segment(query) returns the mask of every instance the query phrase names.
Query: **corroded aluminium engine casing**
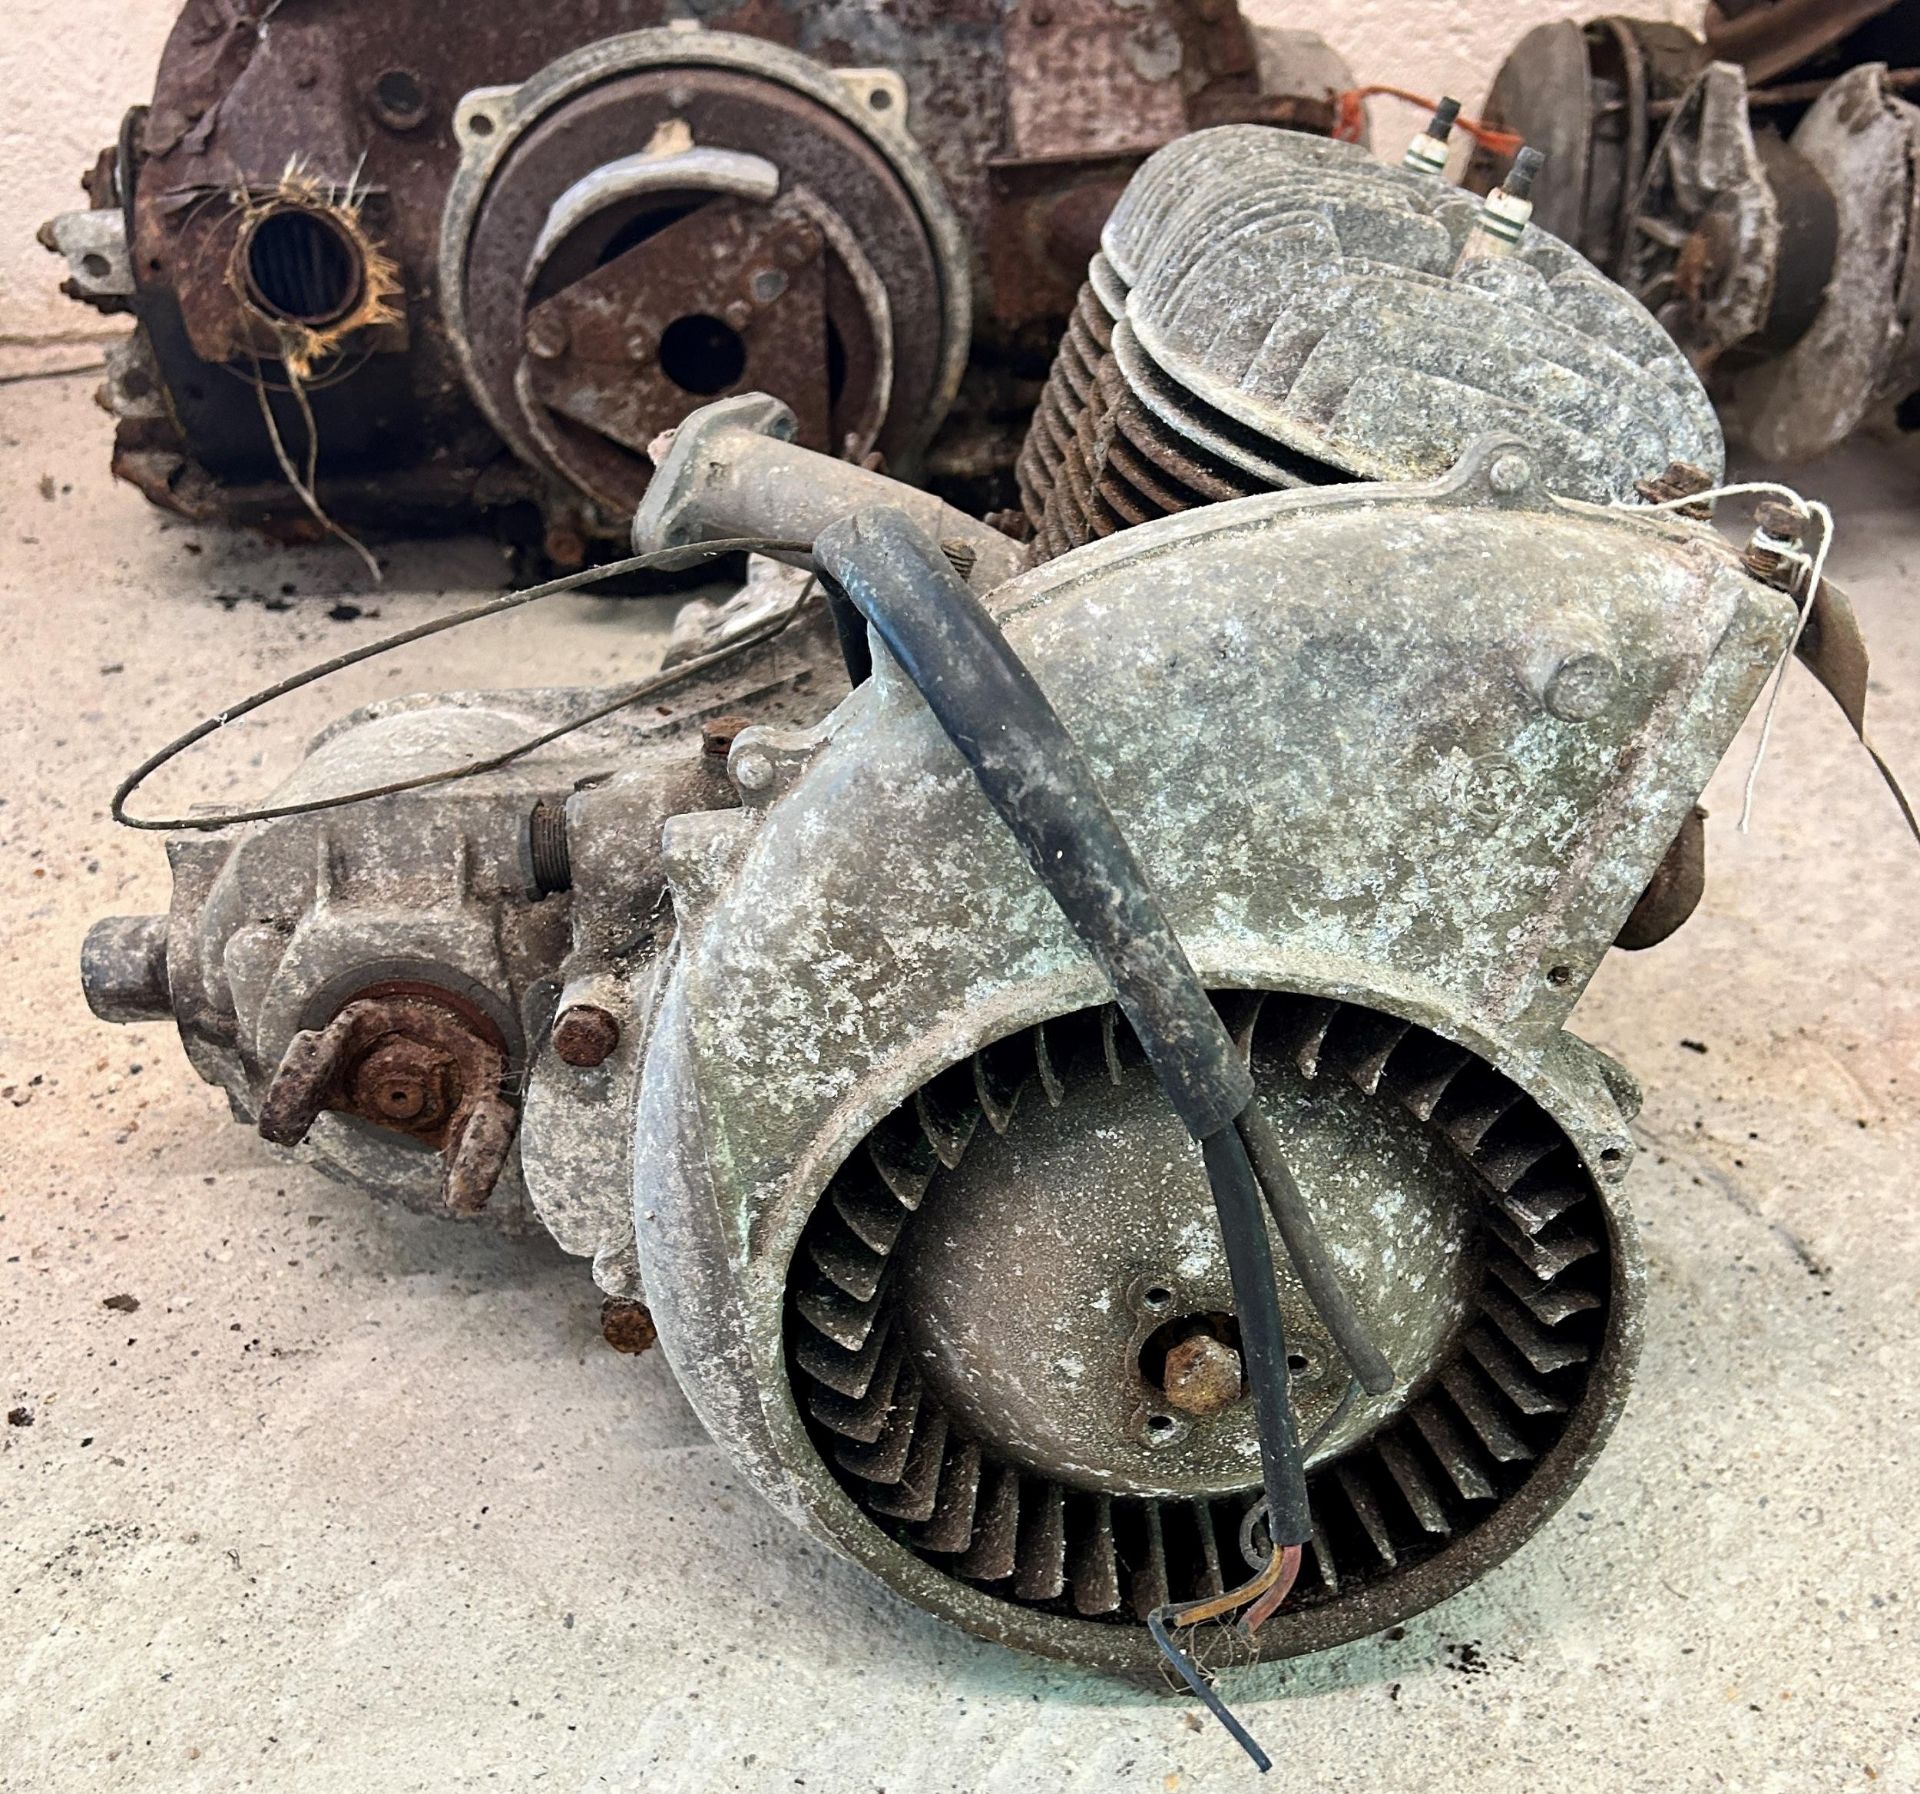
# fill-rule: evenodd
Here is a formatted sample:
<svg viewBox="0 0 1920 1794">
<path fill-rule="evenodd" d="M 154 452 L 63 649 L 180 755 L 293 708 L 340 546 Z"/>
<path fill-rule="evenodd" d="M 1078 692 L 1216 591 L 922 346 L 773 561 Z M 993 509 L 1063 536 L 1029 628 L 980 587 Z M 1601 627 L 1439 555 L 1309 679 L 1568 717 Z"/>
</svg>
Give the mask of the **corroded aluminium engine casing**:
<svg viewBox="0 0 1920 1794">
<path fill-rule="evenodd" d="M 174 894 L 169 915 L 105 923 L 107 947 L 88 946 L 88 999 L 119 1020 L 171 1019 L 198 1075 L 225 1093 L 237 1121 L 258 1122 L 291 1043 L 367 993 L 426 996 L 496 1044 L 525 1123 L 479 1219 L 510 1234 L 547 1230 L 567 1249 L 592 1258 L 609 1294 L 636 1293 L 626 1202 L 628 1183 L 623 1096 L 638 1058 L 639 1028 L 603 1067 L 580 1071 L 557 1061 L 549 1031 L 567 995 L 591 984 L 623 1015 L 641 1015 L 672 923 L 659 862 L 659 832 L 667 816 L 738 801 L 721 761 L 702 742 L 705 724 L 743 712 L 793 723 L 818 718 L 844 689 L 825 622 L 815 619 L 681 684 L 671 703 L 618 713 L 515 765 L 386 798 L 168 840 Z M 553 688 L 423 695 L 366 706 L 331 723 L 270 800 L 288 807 L 433 772 L 506 749 L 580 712 L 606 693 Z M 446 1214 L 439 1145 L 338 1105 L 317 1116 L 300 1151 L 329 1174 L 426 1213 Z M 678 646 L 686 659 L 791 599 L 796 587 L 781 569 L 763 569 L 728 608 Z M 550 811 L 566 845 L 564 870 L 543 864 L 532 834 L 539 811 Z M 139 963 L 116 951 L 116 934 L 149 950 Z"/>
<path fill-rule="evenodd" d="M 1042 557 L 1153 515 L 1259 491 L 1353 480 L 1433 478 L 1483 432 L 1514 431 L 1532 443 L 1538 474 L 1553 491 L 1595 501 L 1632 499 L 1636 484 L 1681 461 L 1717 478 L 1723 451 L 1714 412 L 1691 366 L 1651 315 L 1567 244 L 1530 227 L 1510 246 L 1484 233 L 1477 201 L 1439 176 L 1376 164 L 1354 145 L 1259 127 L 1223 126 L 1183 138 L 1150 158 L 1111 213 L 1018 466 L 1026 525 Z"/>
<path fill-rule="evenodd" d="M 1537 1103 L 1572 1143 L 1606 1218 L 1607 1332 L 1579 1402 L 1517 1496 L 1402 1575 L 1283 1611 L 1261 1634 L 1264 1654 L 1289 1655 L 1354 1638 L 1444 1598 L 1517 1546 L 1562 1500 L 1604 1438 L 1622 1395 L 1637 1336 L 1639 1257 L 1618 1187 L 1631 1159 L 1632 1083 L 1563 1024 L 1786 644 L 1794 612 L 1710 530 L 1672 516 L 1589 506 L 1544 493 L 1522 443 L 1488 440 L 1440 481 L 1259 496 L 1144 525 L 1021 574 L 989 601 L 1010 641 L 1081 744 L 1203 981 L 1217 990 L 1304 992 L 1403 1019 L 1477 1056 Z M 1145 1630 L 1007 1598 L 915 1552 L 862 1511 L 827 1464 L 795 1397 L 785 1320 L 798 1243 L 837 1168 L 871 1131 L 930 1081 L 992 1043 L 1104 999 L 1104 982 L 920 700 L 876 644 L 876 677 L 811 731 L 747 730 L 731 752 L 754 767 L 743 810 L 675 818 L 663 845 L 680 927 L 641 1074 L 634 1155 L 636 1244 L 663 1347 L 705 1426 L 784 1512 L 920 1604 L 985 1637 L 1116 1668 L 1153 1660 Z"/>
</svg>

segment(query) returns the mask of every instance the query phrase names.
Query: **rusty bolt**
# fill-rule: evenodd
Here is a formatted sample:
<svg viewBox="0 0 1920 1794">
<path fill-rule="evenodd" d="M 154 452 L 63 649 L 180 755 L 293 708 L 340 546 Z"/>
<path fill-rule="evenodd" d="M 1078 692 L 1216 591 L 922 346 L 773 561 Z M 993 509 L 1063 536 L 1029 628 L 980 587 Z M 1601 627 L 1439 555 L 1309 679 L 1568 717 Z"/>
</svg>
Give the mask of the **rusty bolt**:
<svg viewBox="0 0 1920 1794">
<path fill-rule="evenodd" d="M 403 1129 L 430 1128 L 444 1116 L 447 1108 L 448 1058 L 433 1047 L 401 1036 L 391 1036 L 375 1045 L 356 1065 L 352 1074 L 350 1100 L 353 1112 L 382 1120 Z"/>
<path fill-rule="evenodd" d="M 1703 469 L 1693 464 L 1675 460 L 1656 478 L 1636 481 L 1635 490 L 1640 497 L 1652 504 L 1665 503 L 1708 490 L 1713 484 L 1712 477 Z M 1710 503 L 1676 506 L 1679 515 L 1703 520 L 1711 517 Z"/>
<path fill-rule="evenodd" d="M 601 1327 L 606 1343 L 616 1351 L 631 1354 L 643 1353 L 653 1346 L 657 1338 L 657 1330 L 647 1307 L 640 1301 L 625 1298 L 609 1297 L 603 1301 L 601 1309 Z"/>
<path fill-rule="evenodd" d="M 751 718 L 735 715 L 708 718 L 702 725 L 702 752 L 706 756 L 724 760 L 729 756 L 735 737 L 751 724 Z"/>
<path fill-rule="evenodd" d="M 1241 1399 L 1243 1388 L 1242 1364 L 1238 1351 L 1209 1334 L 1199 1333 L 1175 1345 L 1166 1354 L 1161 1382 L 1169 1405 L 1191 1416 L 1206 1417 L 1221 1414 Z"/>
<path fill-rule="evenodd" d="M 575 570 L 585 564 L 589 545 L 578 531 L 564 524 L 556 524 L 547 530 L 543 545 L 546 555 L 555 566 Z"/>
<path fill-rule="evenodd" d="M 1744 551 L 1743 562 L 1748 572 L 1757 579 L 1781 589 L 1790 589 L 1794 581 L 1795 567 L 1785 559 L 1786 552 L 1797 545 L 1803 532 L 1805 520 L 1793 507 L 1778 501 L 1768 501 L 1759 506 L 1755 515 L 1755 529 Z"/>
<path fill-rule="evenodd" d="M 603 1064 L 618 1046 L 621 1032 L 617 1019 L 605 1009 L 591 1004 L 573 1004 L 560 1013 L 552 1027 L 551 1040 L 555 1053 L 566 1064 L 580 1068 L 592 1068 Z"/>
<path fill-rule="evenodd" d="M 757 303 L 766 304 L 778 299 L 786 290 L 789 284 L 787 275 L 779 269 L 762 269 L 753 274 L 750 285 L 753 298 Z"/>
<path fill-rule="evenodd" d="M 557 313 L 543 308 L 534 312 L 528 321 L 525 339 L 528 352 L 537 358 L 544 360 L 553 360 L 565 355 L 570 344 L 570 332 L 565 318 Z"/>
</svg>

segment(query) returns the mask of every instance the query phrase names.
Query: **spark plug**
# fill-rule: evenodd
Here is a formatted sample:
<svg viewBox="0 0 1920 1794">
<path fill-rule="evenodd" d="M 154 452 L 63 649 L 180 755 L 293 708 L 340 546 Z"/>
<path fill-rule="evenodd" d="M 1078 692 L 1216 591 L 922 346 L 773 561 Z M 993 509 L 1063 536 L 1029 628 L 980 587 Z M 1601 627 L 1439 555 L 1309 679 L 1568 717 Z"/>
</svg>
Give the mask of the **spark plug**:
<svg viewBox="0 0 1920 1794">
<path fill-rule="evenodd" d="M 1442 97 L 1425 130 L 1410 141 L 1403 156 L 1403 166 L 1414 171 L 1436 175 L 1444 175 L 1448 159 L 1448 141 L 1453 125 L 1461 110 L 1460 102 L 1450 97 Z"/>
</svg>

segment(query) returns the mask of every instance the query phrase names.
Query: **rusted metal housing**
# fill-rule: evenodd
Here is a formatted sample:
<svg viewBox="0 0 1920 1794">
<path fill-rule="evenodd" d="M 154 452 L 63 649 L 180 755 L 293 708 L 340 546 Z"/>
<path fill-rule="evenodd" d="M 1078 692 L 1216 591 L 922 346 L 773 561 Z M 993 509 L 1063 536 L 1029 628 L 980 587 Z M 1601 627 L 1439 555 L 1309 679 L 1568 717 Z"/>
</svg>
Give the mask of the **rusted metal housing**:
<svg viewBox="0 0 1920 1794">
<path fill-rule="evenodd" d="M 1618 17 L 1540 25 L 1519 42 L 1496 79 L 1487 115 L 1550 153 L 1536 191 L 1535 222 L 1572 242 L 1650 307 L 1709 381 L 1731 435 L 1768 460 L 1800 460 L 1827 450 L 1879 408 L 1904 402 L 1920 382 L 1920 265 L 1912 251 L 1920 221 L 1920 110 L 1908 98 L 1920 85 L 1920 15 L 1882 0 L 1835 6 L 1779 0 L 1709 14 L 1704 38 L 1664 23 Z M 1487 189 L 1499 170 L 1484 153 L 1469 167 L 1468 184 Z"/>
<path fill-rule="evenodd" d="M 883 0 L 827 9 L 787 0 L 450 5 L 191 0 L 167 44 L 154 89 L 86 179 L 92 209 L 52 220 L 42 238 L 67 260 L 72 297 L 137 319 L 134 338 L 112 357 L 105 398 L 118 418 L 115 469 L 168 509 L 302 537 L 320 531 L 319 511 L 351 529 L 455 529 L 487 513 L 564 565 L 619 537 L 645 484 L 647 442 L 710 396 L 766 389 L 790 404 L 808 446 L 887 464 L 985 504 L 1004 481 L 1046 360 L 1107 208 L 1143 155 L 1195 124 L 1260 117 L 1324 130 L 1344 72 L 1314 39 L 1250 29 L 1234 6 L 1203 0 L 989 0 L 961 7 Z"/>
<path fill-rule="evenodd" d="M 1622 933 L 1661 933 L 1697 886 L 1697 797 L 1795 630 L 1793 599 L 1701 517 L 1636 504 L 1636 489 L 1696 491 L 1721 454 L 1702 392 L 1644 311 L 1544 237 L 1485 252 L 1448 195 L 1292 134 L 1225 128 L 1165 151 L 1109 225 L 1084 323 L 1058 369 L 1057 401 L 1088 406 L 1095 361 L 1184 454 L 1266 459 L 1258 487 L 1126 516 L 1097 456 L 1069 514 L 1059 465 L 1042 464 L 1035 545 L 798 443 L 798 412 L 766 394 L 717 400 L 673 433 L 633 524 L 641 548 L 703 542 L 728 529 L 805 540 L 824 516 L 897 501 L 942 542 L 1077 741 L 1247 1065 L 1250 1085 L 1394 1383 L 1363 1390 L 1291 1269 L 1281 1273 L 1293 1405 L 1309 1438 L 1313 1535 L 1293 1598 L 1259 1633 L 1262 1655 L 1309 1652 L 1396 1622 L 1460 1589 L 1536 1531 L 1577 1482 L 1618 1414 L 1635 1356 L 1644 1275 L 1622 1183 L 1634 1154 L 1632 1078 L 1566 1029 L 1582 989 Z M 174 913 L 101 925 L 85 963 L 102 1014 L 174 1012 L 193 1063 L 270 1131 L 293 1109 L 318 1163 L 425 1208 L 458 1208 L 413 1093 L 435 1081 L 407 1004 L 470 1017 L 506 1060 L 490 1091 L 518 1124 L 485 1215 L 591 1258 L 616 1344 L 659 1343 L 712 1436 L 777 1508 L 913 1600 L 986 1638 L 1126 1672 L 1155 1662 L 1146 1613 L 1236 1583 L 1260 1473 L 1228 1274 L 1199 1157 L 1157 1091 L 1104 979 L 921 696 L 876 639 L 849 693 L 841 640 L 818 610 L 762 641 L 807 576 L 765 562 L 736 597 L 689 607 L 668 660 L 751 639 L 657 711 L 603 722 L 484 777 L 174 844 Z M 507 691 L 405 701 L 346 719 L 278 797 L 299 802 L 502 749 L 595 694 Z M 1391 344 L 1409 292 L 1432 290 L 1495 341 L 1479 361 L 1447 336 L 1361 404 L 1357 346 Z M 411 1046 L 367 1072 L 345 1051 L 315 1076 L 325 1038 L 378 1047 L 411 1028 Z M 1213 310 L 1213 336 L 1186 333 L 1180 293 Z M 1312 270 L 1347 300 L 1314 315 Z"/>
</svg>

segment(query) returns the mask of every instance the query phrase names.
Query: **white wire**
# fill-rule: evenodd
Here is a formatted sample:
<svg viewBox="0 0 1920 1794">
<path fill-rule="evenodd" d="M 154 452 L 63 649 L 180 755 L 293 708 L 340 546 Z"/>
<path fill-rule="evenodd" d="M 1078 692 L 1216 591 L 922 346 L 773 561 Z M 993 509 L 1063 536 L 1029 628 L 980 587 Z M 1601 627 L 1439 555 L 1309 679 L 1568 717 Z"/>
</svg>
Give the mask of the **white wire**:
<svg viewBox="0 0 1920 1794">
<path fill-rule="evenodd" d="M 1738 827 L 1743 834 L 1749 830 L 1758 776 L 1770 744 L 1776 712 L 1785 679 L 1811 615 L 1833 539 L 1835 527 L 1832 510 L 1821 501 L 1807 499 L 1796 490 L 1778 482 L 1758 481 L 1727 484 L 1667 500 L 1618 506 L 1627 510 L 1667 510 L 1709 502 L 1724 497 L 1769 495 L 1786 500 L 1801 518 L 1818 521 L 1820 528 L 1818 544 L 1812 554 L 1784 548 L 1781 558 L 1806 570 L 1808 576 L 1796 623 L 1774 678 L 1765 709 L 1759 740 L 1746 778 Z"/>
</svg>

